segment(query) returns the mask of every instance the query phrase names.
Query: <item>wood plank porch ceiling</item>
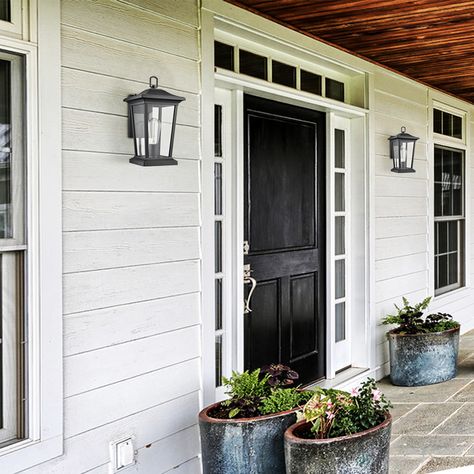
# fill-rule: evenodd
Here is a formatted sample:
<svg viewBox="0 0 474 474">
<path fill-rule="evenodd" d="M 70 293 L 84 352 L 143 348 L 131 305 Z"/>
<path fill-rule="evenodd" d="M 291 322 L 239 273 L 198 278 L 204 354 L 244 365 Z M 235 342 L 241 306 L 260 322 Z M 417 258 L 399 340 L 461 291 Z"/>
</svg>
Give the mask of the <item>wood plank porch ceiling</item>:
<svg viewBox="0 0 474 474">
<path fill-rule="evenodd" d="M 357 0 L 350 1 L 336 0 L 226 0 L 232 3 L 310 36 L 332 44 L 463 99 L 474 103 L 474 0 L 457 1 L 453 0 Z"/>
</svg>

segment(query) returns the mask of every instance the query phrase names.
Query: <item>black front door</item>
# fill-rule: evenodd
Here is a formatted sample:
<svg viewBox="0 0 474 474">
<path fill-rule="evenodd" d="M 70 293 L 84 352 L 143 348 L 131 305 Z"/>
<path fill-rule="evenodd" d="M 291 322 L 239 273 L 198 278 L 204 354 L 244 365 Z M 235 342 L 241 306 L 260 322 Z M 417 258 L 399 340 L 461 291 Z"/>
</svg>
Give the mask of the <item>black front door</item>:
<svg viewBox="0 0 474 474">
<path fill-rule="evenodd" d="M 245 122 L 244 237 L 250 246 L 243 263 L 249 265 L 257 285 L 250 302 L 251 312 L 245 315 L 245 369 L 253 369 L 274 362 L 284 363 L 300 373 L 300 383 L 307 383 L 325 376 L 325 304 L 324 195 L 325 117 L 322 113 L 246 95 L 244 103 Z M 250 285 L 245 284 L 245 297 L 249 293 Z"/>
</svg>

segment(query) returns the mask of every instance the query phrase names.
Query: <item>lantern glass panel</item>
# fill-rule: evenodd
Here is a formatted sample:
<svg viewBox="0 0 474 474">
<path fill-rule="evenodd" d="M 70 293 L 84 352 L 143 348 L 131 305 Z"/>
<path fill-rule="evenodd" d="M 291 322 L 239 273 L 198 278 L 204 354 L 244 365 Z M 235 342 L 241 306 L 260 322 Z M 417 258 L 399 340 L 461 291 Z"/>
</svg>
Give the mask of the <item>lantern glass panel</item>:
<svg viewBox="0 0 474 474">
<path fill-rule="evenodd" d="M 145 129 L 144 125 L 145 119 L 145 106 L 142 102 L 141 104 L 135 104 L 132 106 L 133 122 L 135 141 L 135 152 L 136 156 L 145 156 Z"/>
<path fill-rule="evenodd" d="M 155 157 L 162 156 L 170 157 L 172 151 L 171 147 L 173 131 L 173 120 L 175 108 L 175 105 L 163 107 L 161 106 L 152 106 L 149 115 L 149 132 L 150 154 Z"/>
</svg>

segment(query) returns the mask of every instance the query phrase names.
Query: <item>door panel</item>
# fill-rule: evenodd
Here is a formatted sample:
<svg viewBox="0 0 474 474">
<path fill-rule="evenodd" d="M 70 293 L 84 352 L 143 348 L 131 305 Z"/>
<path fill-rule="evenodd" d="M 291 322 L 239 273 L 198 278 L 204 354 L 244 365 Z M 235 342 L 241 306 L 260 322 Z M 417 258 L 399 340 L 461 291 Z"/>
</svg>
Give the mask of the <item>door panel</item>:
<svg viewBox="0 0 474 474">
<path fill-rule="evenodd" d="M 249 244 L 249 250 L 244 262 L 250 265 L 253 277 L 258 281 L 251 302 L 252 311 L 245 316 L 245 367 L 251 369 L 274 362 L 281 362 L 289 365 L 300 373 L 300 382 L 306 383 L 325 376 L 325 316 L 324 259 L 324 114 L 314 111 L 245 95 L 244 103 L 245 117 L 244 235 Z"/>
</svg>

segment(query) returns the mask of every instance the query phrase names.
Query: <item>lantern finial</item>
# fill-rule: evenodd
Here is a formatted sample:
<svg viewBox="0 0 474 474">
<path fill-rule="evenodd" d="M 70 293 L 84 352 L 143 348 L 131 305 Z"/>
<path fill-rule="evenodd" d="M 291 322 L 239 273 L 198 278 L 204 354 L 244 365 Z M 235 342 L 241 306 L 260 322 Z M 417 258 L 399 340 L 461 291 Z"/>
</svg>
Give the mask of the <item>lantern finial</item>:
<svg viewBox="0 0 474 474">
<path fill-rule="evenodd" d="M 403 126 L 401 128 L 401 133 L 406 133 L 406 128 L 407 127 Z"/>
</svg>

